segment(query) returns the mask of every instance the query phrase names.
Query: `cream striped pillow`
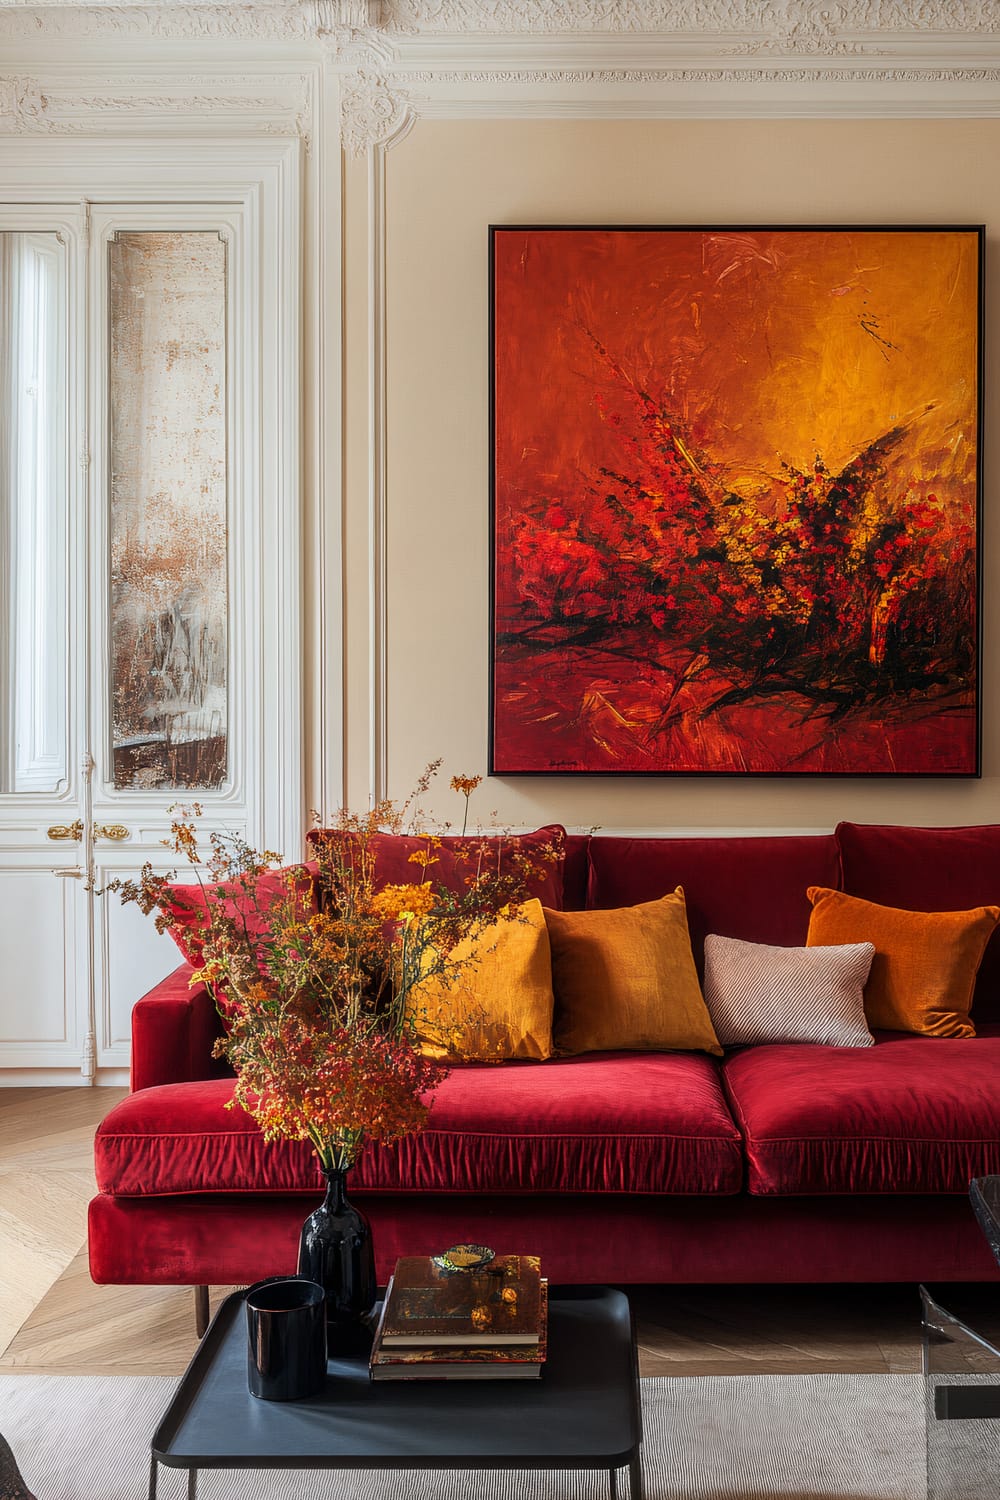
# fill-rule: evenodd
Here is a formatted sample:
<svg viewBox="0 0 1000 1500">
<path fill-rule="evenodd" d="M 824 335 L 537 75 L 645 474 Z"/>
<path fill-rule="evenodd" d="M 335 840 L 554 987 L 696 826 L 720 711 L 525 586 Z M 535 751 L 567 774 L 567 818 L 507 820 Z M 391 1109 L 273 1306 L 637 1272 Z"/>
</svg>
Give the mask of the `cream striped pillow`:
<svg viewBox="0 0 1000 1500">
<path fill-rule="evenodd" d="M 870 942 L 821 947 L 781 948 L 709 934 L 705 941 L 704 997 L 720 1042 L 725 1046 L 783 1042 L 803 1042 L 836 1046 L 871 1046 L 874 1041 L 865 1021 L 863 993 L 875 950 Z"/>
</svg>

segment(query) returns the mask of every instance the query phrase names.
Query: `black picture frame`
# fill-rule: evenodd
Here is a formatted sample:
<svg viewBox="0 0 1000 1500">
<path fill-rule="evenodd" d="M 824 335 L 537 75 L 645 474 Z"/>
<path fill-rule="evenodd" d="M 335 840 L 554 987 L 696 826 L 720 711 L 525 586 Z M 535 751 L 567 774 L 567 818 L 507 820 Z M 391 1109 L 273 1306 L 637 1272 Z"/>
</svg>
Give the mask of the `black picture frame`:
<svg viewBox="0 0 1000 1500">
<path fill-rule="evenodd" d="M 492 225 L 489 230 L 490 362 L 490 774 L 496 776 L 975 777 L 981 776 L 982 516 L 985 226 L 856 226 Z M 797 390 L 817 430 L 813 454 L 809 420 L 784 438 L 778 402 Z"/>
</svg>

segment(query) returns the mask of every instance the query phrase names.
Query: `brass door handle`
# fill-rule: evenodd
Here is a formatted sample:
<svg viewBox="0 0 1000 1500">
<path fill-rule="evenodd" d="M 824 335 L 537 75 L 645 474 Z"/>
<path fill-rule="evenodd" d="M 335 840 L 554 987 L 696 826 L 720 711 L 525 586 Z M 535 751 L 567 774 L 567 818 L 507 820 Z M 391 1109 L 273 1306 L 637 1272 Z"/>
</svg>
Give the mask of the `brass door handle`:
<svg viewBox="0 0 1000 1500">
<path fill-rule="evenodd" d="M 54 876 L 61 878 L 82 879 L 84 875 L 84 871 L 78 867 L 54 869 L 52 872 Z"/>
<path fill-rule="evenodd" d="M 78 841 L 82 839 L 84 826 L 82 819 L 77 819 L 71 824 L 50 826 L 47 831 L 47 837 L 52 840 L 63 841 L 63 840 Z"/>
<path fill-rule="evenodd" d="M 130 830 L 122 824 L 101 825 L 97 824 L 94 828 L 94 838 L 105 838 L 116 841 L 126 840 L 130 835 Z"/>
</svg>

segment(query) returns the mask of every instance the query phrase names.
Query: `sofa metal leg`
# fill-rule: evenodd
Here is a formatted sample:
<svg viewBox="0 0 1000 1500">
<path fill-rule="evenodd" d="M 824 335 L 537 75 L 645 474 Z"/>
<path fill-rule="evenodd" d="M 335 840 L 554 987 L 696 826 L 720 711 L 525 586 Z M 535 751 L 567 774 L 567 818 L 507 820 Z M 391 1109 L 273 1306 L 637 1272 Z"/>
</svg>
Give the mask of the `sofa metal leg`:
<svg viewBox="0 0 1000 1500">
<path fill-rule="evenodd" d="M 209 1290 L 208 1286 L 199 1285 L 194 1288 L 195 1300 L 196 1331 L 199 1339 L 203 1337 L 207 1329 L 209 1321 Z"/>
</svg>

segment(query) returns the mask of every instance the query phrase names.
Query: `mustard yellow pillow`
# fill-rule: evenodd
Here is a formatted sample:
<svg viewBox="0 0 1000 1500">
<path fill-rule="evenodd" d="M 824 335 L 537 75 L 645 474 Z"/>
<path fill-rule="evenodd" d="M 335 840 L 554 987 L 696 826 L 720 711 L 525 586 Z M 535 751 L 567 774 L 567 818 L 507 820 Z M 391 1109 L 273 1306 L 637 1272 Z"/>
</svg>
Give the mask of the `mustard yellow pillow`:
<svg viewBox="0 0 1000 1500">
<path fill-rule="evenodd" d="M 500 1061 L 508 1059 L 545 1059 L 552 1055 L 553 998 L 549 938 L 541 901 L 534 899 L 525 902 L 512 917 L 502 918 L 472 939 L 464 939 L 451 953 L 456 959 L 475 958 L 447 984 L 440 976 L 429 975 L 410 990 L 407 1000 L 407 1010 L 425 1055 L 443 1059 L 471 1061 Z"/>
<path fill-rule="evenodd" d="M 813 904 L 807 938 L 807 947 L 870 941 L 876 948 L 864 994 L 864 1007 L 869 1026 L 939 1037 L 974 1037 L 976 1033 L 969 1015 L 977 970 L 987 943 L 1000 917 L 1000 907 L 986 906 L 963 911 L 923 913 L 884 906 L 822 887 L 810 887 L 806 893 Z"/>
<path fill-rule="evenodd" d="M 570 1054 L 602 1050 L 700 1050 L 722 1054 L 699 984 L 689 938 L 683 889 L 679 886 L 674 893 L 652 902 L 624 908 L 575 912 L 544 911 L 551 943 L 553 984 L 556 1000 L 554 1043 L 556 1051 Z"/>
</svg>

